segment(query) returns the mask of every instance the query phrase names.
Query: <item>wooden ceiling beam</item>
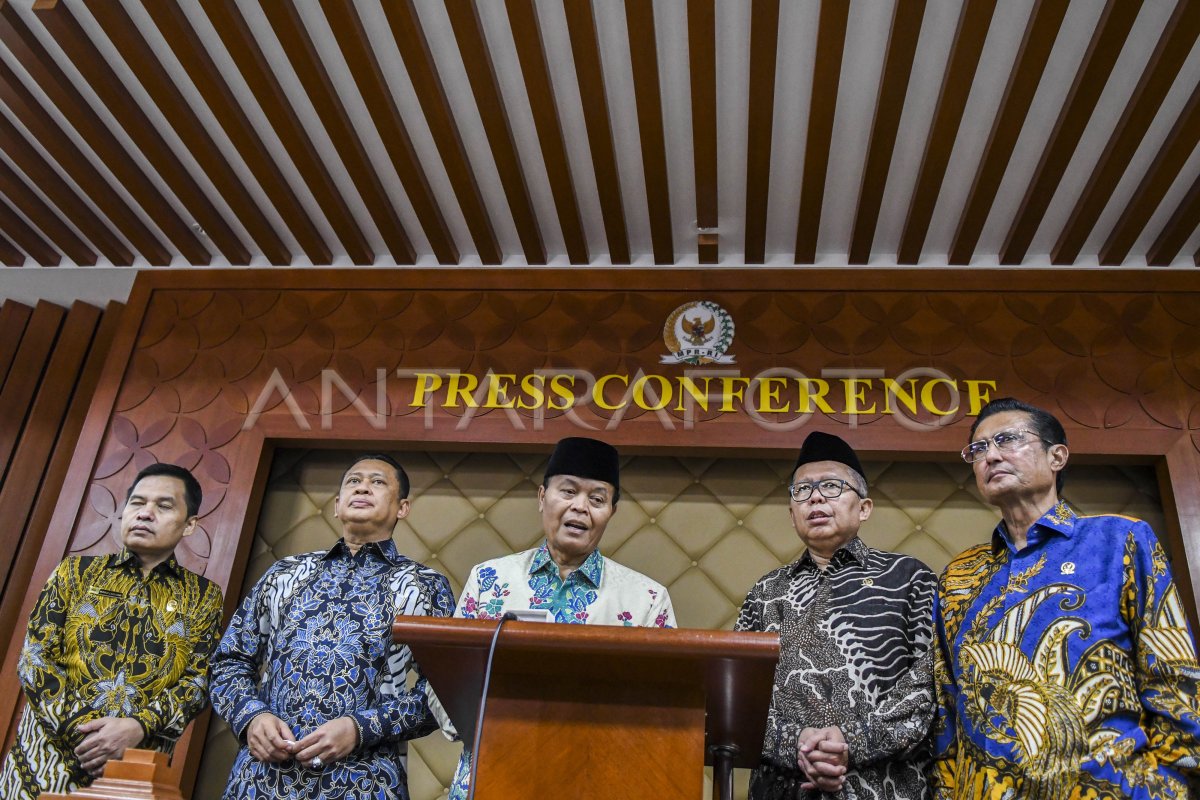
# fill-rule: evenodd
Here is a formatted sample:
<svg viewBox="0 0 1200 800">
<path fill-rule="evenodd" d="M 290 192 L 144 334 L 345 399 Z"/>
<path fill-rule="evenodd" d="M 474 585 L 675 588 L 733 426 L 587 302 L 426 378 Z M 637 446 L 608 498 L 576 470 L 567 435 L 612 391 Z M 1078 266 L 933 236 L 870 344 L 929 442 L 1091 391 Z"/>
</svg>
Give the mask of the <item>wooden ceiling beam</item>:
<svg viewBox="0 0 1200 800">
<path fill-rule="evenodd" d="M 295 6 L 290 3 L 269 2 L 262 5 L 261 9 L 278 39 L 286 44 L 283 50 L 340 157 L 346 172 L 354 184 L 379 232 L 397 263 L 410 264 L 415 261 L 415 252 L 402 224 L 339 96 L 321 61 Z M 439 248 L 435 239 L 431 238 L 435 254 L 442 263 L 457 263 L 457 252 L 447 252 L 444 245 Z M 232 5 L 235 0 L 214 0 L 214 5 Z M 372 102 L 368 97 L 366 101 L 369 108 Z"/>
<path fill-rule="evenodd" d="M 1106 266 L 1118 266 L 1125 260 L 1137 239 L 1169 190 L 1200 141 L 1200 86 L 1197 86 L 1124 210 L 1118 219 L 1099 253 L 1099 264 Z M 1196 223 L 1196 218 L 1192 218 L 1192 228 Z"/>
<path fill-rule="evenodd" d="M 1169 266 L 1179 254 L 1187 240 L 1200 224 L 1200 178 L 1198 176 L 1147 253 L 1147 265 L 1152 266 Z"/>
<path fill-rule="evenodd" d="M 999 262 L 1005 265 L 1021 264 L 1077 147 L 1143 4 L 1143 0 L 1108 0 L 1085 53 L 1066 99 L 1000 251 Z"/>
<path fill-rule="evenodd" d="M 3 115 L 0 115 L 0 141 L 4 150 L 30 183 L 36 186 L 83 235 L 95 247 L 115 266 L 128 266 L 132 264 L 134 256 L 127 246 L 117 237 L 91 208 L 78 197 L 73 189 Z M 123 219 L 122 223 L 139 222 L 131 211 L 110 192 L 104 192 L 103 203 L 96 203 L 113 217 Z M 84 190 L 102 179 L 98 175 L 87 181 L 77 181 Z M 143 226 L 140 231 L 156 246 L 162 248 Z"/>
<path fill-rule="evenodd" d="M 582 266 L 590 262 L 588 246 L 584 233 L 561 125 L 558 114 L 538 18 L 532 0 L 504 0 L 520 66 L 561 230 L 570 262 Z"/>
<path fill-rule="evenodd" d="M 76 264 L 82 266 L 95 266 L 97 259 L 97 253 L 59 218 L 55 211 L 40 198 L 4 161 L 0 161 L 0 194 L 18 208 L 51 242 L 56 247 Z"/>
<path fill-rule="evenodd" d="M 747 171 L 746 176 L 744 233 L 745 241 L 744 254 L 746 263 L 761 264 L 765 259 L 766 228 L 768 219 L 770 173 L 780 6 L 779 0 L 751 0 L 751 16 L 747 127 Z"/>
<path fill-rule="evenodd" d="M 434 253 L 441 264 L 458 264 L 461 254 L 434 195 L 382 69 L 377 60 L 357 11 L 350 0 L 321 0 L 325 16 L 387 153 Z M 322 102 L 342 115 L 346 113 L 294 6 L 289 3 L 267 3 L 263 9 L 278 32 L 289 31 L 291 36 L 303 36 L 309 44 L 305 49 L 312 55 L 306 70 L 311 75 L 307 82 L 310 95 L 315 91 L 330 95 Z M 345 122 L 352 131 L 353 123 L 347 116 Z M 280 35 L 281 41 L 291 41 L 287 36 Z"/>
<path fill-rule="evenodd" d="M 202 0 L 201 6 L 271 126 L 353 263 L 370 265 L 376 261 L 376 255 L 329 171 L 264 56 L 261 49 L 233 0 Z"/>
<path fill-rule="evenodd" d="M 489 145 L 527 263 L 532 264 L 546 264 L 546 250 L 531 199 L 524 171 L 521 166 L 509 119 L 500 91 L 492 59 L 475 3 L 446 0 L 445 6 L 458 46 Z"/>
<path fill-rule="evenodd" d="M 593 167 L 611 262 L 615 264 L 630 264 L 630 251 L 620 182 L 596 26 L 590 0 L 562 0 L 564 9 Z"/>
<path fill-rule="evenodd" d="M 0 231 L 8 235 L 16 245 L 41 266 L 56 266 L 62 261 L 62 255 L 36 231 L 23 220 L 11 206 L 0 196 Z"/>
<path fill-rule="evenodd" d="M 1012 71 L 986 144 L 949 252 L 949 263 L 965 265 L 970 263 L 1026 119 L 1069 5 L 1069 0 L 1036 0 Z"/>
<path fill-rule="evenodd" d="M 626 3 L 625 8 L 636 104 L 652 246 L 655 264 L 669 265 L 675 262 L 666 148 L 654 11 L 653 3 Z"/>
<path fill-rule="evenodd" d="M 26 257 L 7 237 L 0 235 L 0 262 L 7 267 L 20 267 L 24 264 Z M 9 301 L 4 304 L 4 308 L 7 308 Z"/>
<path fill-rule="evenodd" d="M 107 128 L 98 125 L 90 107 L 23 22 L 11 4 L 5 3 L 0 8 L 0 39 L 21 62 L 42 90 L 77 129 L 86 133 L 87 144 L 100 158 L 108 169 L 165 235 L 194 263 L 206 263 L 211 257 L 189 226 L 180 218 Z M 61 130 L 58 124 L 6 65 L 0 62 L 0 97 L 29 131 L 97 206 L 107 213 L 118 228 L 150 264 L 157 266 L 170 263 L 173 255 L 115 193 L 91 162 Z M 0 140 L 7 152 L 11 144 L 6 138 Z"/>
<path fill-rule="evenodd" d="M 382 3 L 388 22 L 446 171 L 482 263 L 491 265 L 500 264 L 504 259 L 497 237 L 448 98 L 438 73 L 437 66 L 412 0 Z M 344 6 L 348 0 L 324 1 L 328 12 L 328 6 Z"/>
<path fill-rule="evenodd" d="M 696 200 L 696 224 L 698 229 L 698 255 L 702 264 L 714 264 L 719 262 L 719 236 L 716 232 L 719 224 L 717 134 L 715 6 L 713 0 L 688 0 L 687 10 L 694 176 Z"/>
<path fill-rule="evenodd" d="M 191 104 L 175 85 L 120 2 L 104 2 L 90 5 L 88 9 L 159 110 L 228 207 L 272 265 L 289 265 L 292 260 L 292 254 L 247 190 L 225 156 L 210 136 Z M 214 208 L 213 212 L 223 227 L 214 232 L 209 229 L 210 221 L 198 220 L 207 233 L 229 257 L 228 247 L 245 259 L 241 264 L 248 263 L 252 255 L 241 243 L 223 215 Z M 65 23 L 82 31 L 66 5 L 60 2 L 53 9 L 47 8 L 40 13 L 72 17 Z M 247 163 L 257 178 L 263 165 L 273 163 L 269 157 L 259 158 L 256 153 Z M 169 3 L 155 0 L 150 4 L 165 9 Z M 97 59 L 102 57 L 95 46 L 89 48 Z M 263 189 L 272 195 L 274 187 L 264 183 Z M 285 218 L 292 209 L 280 208 Z M 214 115 L 220 120 L 223 115 L 218 112 Z M 307 220 L 301 209 L 301 219 Z"/>
<path fill-rule="evenodd" d="M 142 5 L 174 52 L 227 136 L 297 242 L 313 264 L 329 264 L 332 258 L 332 253 L 277 164 L 270 150 L 259 136 L 198 35 L 176 0 L 142 0 Z M 291 255 L 273 230 L 256 233 L 257 229 L 270 225 L 255 206 L 250 212 L 256 228 L 247 227 L 273 264 L 291 263 Z M 182 97 L 147 50 L 140 58 L 148 62 L 144 69 L 153 75 L 154 84 L 167 83 L 161 90 L 172 105 L 183 101 Z M 97 19 L 122 29 L 133 24 L 118 3 L 104 3 L 92 8 Z M 167 117 L 182 137 L 181 120 L 191 113 L 189 109 L 180 116 L 168 112 Z M 247 195 L 237 199 L 244 204 L 252 202 Z M 245 225 L 247 220 L 234 208 Z"/>
<path fill-rule="evenodd" d="M 247 264 L 250 259 L 250 251 L 239 239 L 222 215 L 167 144 L 155 125 L 139 106 L 120 78 L 110 66 L 65 4 L 55 0 L 38 0 L 33 9 L 38 20 L 55 40 L 133 143 L 213 244 L 233 264 Z M 86 104 L 69 111 L 59 104 L 60 109 L 91 143 L 97 132 L 104 129 Z M 177 217 L 167 222 L 177 228 L 181 225 L 195 238 L 195 230 Z M 193 263 L 204 265 L 210 262 L 211 256 L 204 247 Z M 146 213 L 153 215 L 156 211 L 143 199 L 141 204 Z M 183 232 L 177 231 L 168 235 L 183 251 L 183 246 L 175 237 Z M 191 262 L 193 256 L 184 254 Z"/>
<path fill-rule="evenodd" d="M 897 0 L 880 85 L 849 250 L 848 261 L 852 264 L 868 264 L 891 161 L 926 6 L 925 0 Z"/>
<path fill-rule="evenodd" d="M 996 6 L 996 0 L 966 0 L 961 9 L 952 47 L 948 59 L 934 114 L 897 252 L 897 262 L 901 264 L 918 264 L 951 155 Z M 867 263 L 852 257 L 851 263 Z"/>
<path fill-rule="evenodd" d="M 1055 265 L 1067 265 L 1075 262 L 1087 239 L 1139 146 L 1200 33 L 1200 3 L 1193 0 L 1180 0 L 1166 26 L 1129 101 L 1051 253 L 1051 262 Z"/>
</svg>

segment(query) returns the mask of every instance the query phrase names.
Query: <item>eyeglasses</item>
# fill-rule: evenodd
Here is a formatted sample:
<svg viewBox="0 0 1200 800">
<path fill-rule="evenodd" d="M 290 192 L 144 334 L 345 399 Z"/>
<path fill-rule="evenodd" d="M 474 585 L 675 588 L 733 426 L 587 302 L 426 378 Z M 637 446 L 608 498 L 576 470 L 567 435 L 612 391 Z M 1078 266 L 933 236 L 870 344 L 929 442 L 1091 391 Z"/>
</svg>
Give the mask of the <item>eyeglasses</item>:
<svg viewBox="0 0 1200 800">
<path fill-rule="evenodd" d="M 826 479 L 815 483 L 806 482 L 793 484 L 788 487 L 792 500 L 798 502 L 804 502 L 812 496 L 814 489 L 818 491 L 822 497 L 832 500 L 840 497 L 846 488 L 862 496 L 866 496 L 844 479 Z"/>
<path fill-rule="evenodd" d="M 1021 429 L 1021 430 L 1000 431 L 989 439 L 982 439 L 968 444 L 961 452 L 962 459 L 970 464 L 985 458 L 988 447 L 993 444 L 1001 451 L 1009 451 L 1016 448 L 1026 441 L 1027 434 L 1046 443 L 1051 444 L 1048 440 L 1041 439 L 1034 430 Z"/>
</svg>

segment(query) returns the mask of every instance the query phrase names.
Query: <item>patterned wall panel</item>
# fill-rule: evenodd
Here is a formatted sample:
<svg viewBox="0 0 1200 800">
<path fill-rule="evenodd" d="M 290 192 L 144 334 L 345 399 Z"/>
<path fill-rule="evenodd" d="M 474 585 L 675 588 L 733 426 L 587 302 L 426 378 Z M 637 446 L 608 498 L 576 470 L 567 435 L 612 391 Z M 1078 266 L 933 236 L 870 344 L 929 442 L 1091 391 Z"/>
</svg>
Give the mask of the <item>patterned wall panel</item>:
<svg viewBox="0 0 1200 800">
<path fill-rule="evenodd" d="M 601 544 L 604 553 L 668 585 L 681 627 L 731 628 L 746 591 L 760 575 L 798 556 L 803 548 L 791 527 L 785 490 L 791 461 L 633 456 L 623 461 L 622 499 Z M 446 573 L 457 595 L 471 567 L 481 560 L 531 547 L 542 539 L 535 492 L 545 466 L 544 456 L 465 452 L 398 452 L 412 480 L 413 512 L 397 526 L 395 538 L 402 552 Z M 998 516 L 980 500 L 969 468 L 960 462 L 869 462 L 865 465 L 876 507 L 862 534 L 870 545 L 912 554 L 939 571 L 952 555 L 988 536 Z M 241 597 L 277 558 L 330 546 L 339 536 L 332 500 L 352 452 L 285 450 L 276 452 Z M 1160 531 L 1163 521 L 1154 473 L 1148 468 L 1072 466 L 1065 496 L 1084 513 L 1114 512 L 1144 518 Z M 413 800 L 444 798 L 460 749 L 436 734 L 414 743 L 409 753 Z M 196 800 L 219 797 L 237 745 L 224 725 L 211 725 Z M 746 776 L 741 774 L 737 785 L 744 796 Z"/>
</svg>

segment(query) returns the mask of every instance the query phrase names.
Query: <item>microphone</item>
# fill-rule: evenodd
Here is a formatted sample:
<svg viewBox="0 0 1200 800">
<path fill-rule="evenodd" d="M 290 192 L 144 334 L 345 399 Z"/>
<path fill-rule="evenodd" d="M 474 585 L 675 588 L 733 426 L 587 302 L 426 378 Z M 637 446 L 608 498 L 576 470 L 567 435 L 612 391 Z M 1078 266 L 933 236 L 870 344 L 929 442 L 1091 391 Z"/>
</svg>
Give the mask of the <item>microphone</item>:
<svg viewBox="0 0 1200 800">
<path fill-rule="evenodd" d="M 484 678 L 471 754 L 470 788 L 468 800 L 474 800 L 477 784 L 476 777 L 478 765 L 479 748 L 484 720 L 494 656 L 499 636 L 505 622 L 517 620 L 519 615 L 511 611 L 506 611 L 498 620 L 489 648 L 485 670 Z"/>
</svg>

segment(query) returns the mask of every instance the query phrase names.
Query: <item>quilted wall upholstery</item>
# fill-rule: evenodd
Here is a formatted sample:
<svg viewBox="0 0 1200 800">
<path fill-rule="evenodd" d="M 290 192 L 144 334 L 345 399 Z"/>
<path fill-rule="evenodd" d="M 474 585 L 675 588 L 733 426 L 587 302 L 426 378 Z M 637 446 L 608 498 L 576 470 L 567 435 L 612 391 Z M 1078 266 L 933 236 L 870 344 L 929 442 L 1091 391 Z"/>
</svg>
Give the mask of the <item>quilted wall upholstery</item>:
<svg viewBox="0 0 1200 800">
<path fill-rule="evenodd" d="M 786 490 L 790 461 L 724 458 L 631 456 L 623 460 L 621 502 L 602 540 L 602 552 L 668 586 L 681 627 L 731 628 L 746 591 L 760 575 L 797 557 L 803 549 L 788 520 Z M 413 512 L 396 527 L 395 539 L 402 552 L 447 574 L 457 594 L 474 563 L 534 546 L 542 539 L 535 495 L 545 464 L 545 455 L 458 452 L 397 453 L 412 480 Z M 894 462 L 865 463 L 876 509 L 861 533 L 868 545 L 915 555 L 937 571 L 956 553 L 988 537 L 999 516 L 979 498 L 969 467 L 961 462 Z M 351 453 L 327 450 L 281 450 L 276 453 L 241 596 L 278 557 L 329 547 L 339 537 L 332 500 Z M 1163 517 L 1154 471 L 1147 466 L 1072 466 L 1064 496 L 1083 513 L 1118 513 L 1143 518 L 1161 532 Z M 442 798 L 457 762 L 459 747 L 437 733 L 410 745 L 410 786 L 413 800 Z M 237 745 L 227 728 L 216 720 L 210 727 L 194 798 L 201 800 L 220 797 Z M 737 797 L 745 797 L 747 773 L 738 771 Z"/>
</svg>

